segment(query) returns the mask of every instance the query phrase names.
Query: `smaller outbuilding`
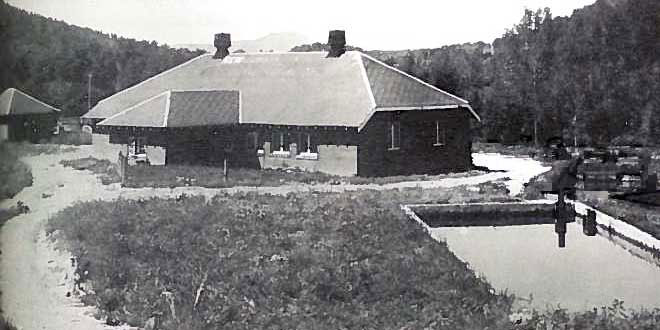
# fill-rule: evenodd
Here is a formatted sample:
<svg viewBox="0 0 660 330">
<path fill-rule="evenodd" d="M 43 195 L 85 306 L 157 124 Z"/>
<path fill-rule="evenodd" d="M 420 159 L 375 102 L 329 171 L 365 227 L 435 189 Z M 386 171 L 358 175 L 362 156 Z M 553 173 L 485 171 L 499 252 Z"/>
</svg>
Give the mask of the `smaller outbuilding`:
<svg viewBox="0 0 660 330">
<path fill-rule="evenodd" d="M 35 143 L 42 139 L 51 137 L 57 128 L 57 122 L 60 112 L 60 110 L 45 103 L 15 88 L 9 88 L 0 95 L 0 141 L 27 141 Z"/>
</svg>

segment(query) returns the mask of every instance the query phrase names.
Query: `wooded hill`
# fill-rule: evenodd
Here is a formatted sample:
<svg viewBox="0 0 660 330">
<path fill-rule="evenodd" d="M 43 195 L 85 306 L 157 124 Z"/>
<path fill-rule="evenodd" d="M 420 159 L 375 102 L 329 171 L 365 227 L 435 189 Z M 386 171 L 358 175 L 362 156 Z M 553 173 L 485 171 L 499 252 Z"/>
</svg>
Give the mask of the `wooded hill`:
<svg viewBox="0 0 660 330">
<path fill-rule="evenodd" d="M 660 145 L 660 0 L 601 0 L 592 5 L 575 11 L 571 17 L 553 17 L 548 9 L 535 11 L 527 10 L 518 24 L 490 45 L 482 42 L 447 46 L 441 48 L 400 51 L 368 51 L 372 55 L 443 89 L 468 99 L 484 120 L 477 130 L 482 139 L 513 143 L 534 140 L 535 126 L 539 144 L 554 136 L 562 136 L 573 145 L 575 136 L 580 145 L 619 144 Z"/>
<path fill-rule="evenodd" d="M 92 73 L 91 96 L 92 106 L 100 100 L 147 78 L 196 56 L 202 53 L 181 49 L 174 49 L 164 45 L 159 45 L 154 41 L 138 41 L 79 27 L 24 11 L 11 6 L 0 0 L 0 91 L 10 87 L 15 87 L 65 111 L 65 115 L 79 115 L 87 112 L 88 74 Z"/>
</svg>

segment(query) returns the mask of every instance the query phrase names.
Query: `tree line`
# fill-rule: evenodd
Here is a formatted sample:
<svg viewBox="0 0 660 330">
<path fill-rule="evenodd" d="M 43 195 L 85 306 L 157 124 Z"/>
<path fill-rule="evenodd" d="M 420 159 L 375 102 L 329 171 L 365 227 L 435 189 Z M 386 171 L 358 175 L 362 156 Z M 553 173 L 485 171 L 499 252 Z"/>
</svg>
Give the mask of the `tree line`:
<svg viewBox="0 0 660 330">
<path fill-rule="evenodd" d="M 567 144 L 590 145 L 660 145 L 660 7 L 660 0 L 601 0 L 592 5 L 576 11 L 569 17 L 554 17 L 549 9 L 537 10 L 526 10 L 520 22 L 491 44 L 481 42 L 447 46 L 440 48 L 397 51 L 368 51 L 374 56 L 447 91 L 468 99 L 484 120 L 475 129 L 480 139 L 510 143 L 538 141 L 538 145 L 553 137 L 562 137 Z"/>
<path fill-rule="evenodd" d="M 88 89 L 91 85 L 90 102 L 92 106 L 100 100 L 147 78 L 201 54 L 201 50 L 174 49 L 164 45 L 159 45 L 154 41 L 138 41 L 79 27 L 31 13 L 11 6 L 0 0 L 0 91 L 12 87 L 17 88 L 43 101 L 63 110 L 65 115 L 74 116 L 85 114 L 88 106 Z"/>
<path fill-rule="evenodd" d="M 469 99 L 483 119 L 478 132 L 483 139 L 507 142 L 536 141 L 543 143 L 546 139 L 557 136 L 580 145 L 656 145 L 660 143 L 660 17 L 660 3 L 656 0 L 603 0 L 575 12 L 571 17 L 553 17 L 549 9 L 533 11 L 526 10 L 521 21 L 492 43 L 492 48 L 482 43 L 449 46 L 432 50 L 413 51 L 397 57 L 381 54 L 387 60 L 396 62 L 399 67 L 451 92 Z"/>
</svg>

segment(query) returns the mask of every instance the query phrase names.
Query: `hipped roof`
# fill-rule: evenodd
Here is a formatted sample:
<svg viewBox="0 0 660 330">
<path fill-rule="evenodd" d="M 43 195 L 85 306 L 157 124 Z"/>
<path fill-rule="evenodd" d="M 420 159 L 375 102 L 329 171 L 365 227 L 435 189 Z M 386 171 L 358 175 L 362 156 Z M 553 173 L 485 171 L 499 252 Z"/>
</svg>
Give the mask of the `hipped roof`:
<svg viewBox="0 0 660 330">
<path fill-rule="evenodd" d="M 240 95 L 238 91 L 166 91 L 102 121 L 98 125 L 117 126 L 158 127 L 190 127 L 235 124 L 239 123 L 240 112 Z"/>
<path fill-rule="evenodd" d="M 238 123 L 307 126 L 340 126 L 361 128 L 376 111 L 464 108 L 478 118 L 467 102 L 360 52 L 350 51 L 337 58 L 327 58 L 327 52 L 233 54 L 223 59 L 213 59 L 210 54 L 200 56 L 131 87 L 101 101 L 83 117 L 103 119 L 111 117 L 155 97 L 149 104 L 142 104 L 143 111 L 152 106 L 162 113 L 164 104 L 156 105 L 166 91 L 237 91 L 240 105 Z M 115 116 L 113 122 L 128 126 L 141 126 L 140 120 Z M 201 111 L 189 114 L 195 124 L 205 123 Z M 110 125 L 111 121 L 104 121 L 101 125 Z"/>
<path fill-rule="evenodd" d="M 0 116 L 22 115 L 39 114 L 51 114 L 58 113 L 61 111 L 15 88 L 9 88 L 0 95 Z"/>
</svg>

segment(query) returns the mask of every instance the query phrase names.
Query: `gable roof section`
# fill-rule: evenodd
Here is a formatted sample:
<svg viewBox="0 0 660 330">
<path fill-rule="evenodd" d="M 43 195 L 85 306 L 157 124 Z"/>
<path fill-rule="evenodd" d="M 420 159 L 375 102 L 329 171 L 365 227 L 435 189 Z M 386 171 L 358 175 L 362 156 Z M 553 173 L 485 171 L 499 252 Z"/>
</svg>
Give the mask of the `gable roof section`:
<svg viewBox="0 0 660 330">
<path fill-rule="evenodd" d="M 238 91 L 166 91 L 102 121 L 97 125 L 106 126 L 166 127 L 187 127 L 213 125 L 235 124 L 239 123 L 239 107 L 240 95 Z"/>
<path fill-rule="evenodd" d="M 184 96 L 184 103 L 196 104 L 199 108 L 187 107 L 187 116 L 200 118 L 175 117 L 179 125 L 195 125 L 205 121 L 209 126 L 213 120 L 220 120 L 211 112 L 223 102 L 235 102 L 231 95 L 215 96 L 211 100 L 207 94 L 194 95 L 192 91 L 241 91 L 237 95 L 240 109 L 238 123 L 303 126 L 333 126 L 360 127 L 377 111 L 434 109 L 466 107 L 471 110 L 467 101 L 442 91 L 360 52 L 350 51 L 338 58 L 326 58 L 326 52 L 291 53 L 257 53 L 233 54 L 221 60 L 215 59 L 209 54 L 203 55 L 148 79 L 101 101 L 83 118 L 108 118 L 145 100 L 170 90 L 175 93 L 172 101 Z M 220 110 L 219 116 L 232 115 L 232 111 Z M 191 93 L 179 97 L 174 91 L 185 91 Z M 229 104 L 227 109 L 233 109 L 234 105 Z"/>
<path fill-rule="evenodd" d="M 37 114 L 48 114 L 59 113 L 60 110 L 34 98 L 15 88 L 9 88 L 0 95 L 0 116 L 20 115 Z"/>
</svg>

